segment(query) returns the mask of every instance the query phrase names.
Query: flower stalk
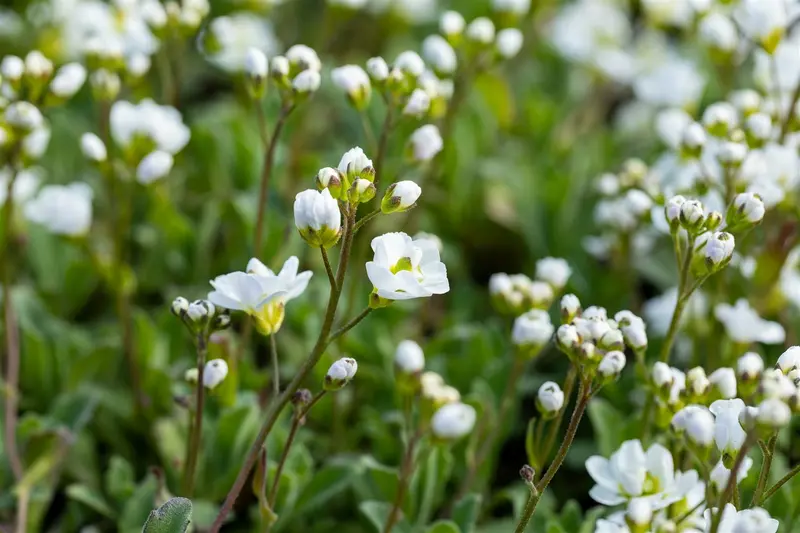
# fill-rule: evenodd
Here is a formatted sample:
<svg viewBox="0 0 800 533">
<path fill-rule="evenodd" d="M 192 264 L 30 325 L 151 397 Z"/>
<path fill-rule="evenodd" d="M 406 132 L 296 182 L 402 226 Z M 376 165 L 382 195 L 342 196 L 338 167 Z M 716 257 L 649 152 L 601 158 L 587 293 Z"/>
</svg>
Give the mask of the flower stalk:
<svg viewBox="0 0 800 533">
<path fill-rule="evenodd" d="M 185 496 L 190 498 L 193 493 L 198 459 L 200 452 L 202 437 L 202 426 L 205 394 L 204 377 L 204 372 L 207 355 L 207 339 L 204 331 L 197 334 L 197 382 L 195 386 L 195 403 L 192 422 L 190 426 L 190 438 L 189 451 L 185 467 L 182 485 L 182 491 Z"/>
</svg>

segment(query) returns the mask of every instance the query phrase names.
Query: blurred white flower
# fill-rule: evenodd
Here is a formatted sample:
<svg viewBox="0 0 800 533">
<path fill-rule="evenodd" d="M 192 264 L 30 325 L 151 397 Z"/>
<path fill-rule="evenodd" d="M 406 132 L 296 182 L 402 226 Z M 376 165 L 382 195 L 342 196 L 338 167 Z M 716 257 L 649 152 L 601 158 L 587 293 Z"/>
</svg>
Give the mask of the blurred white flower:
<svg viewBox="0 0 800 533">
<path fill-rule="evenodd" d="M 701 97 L 706 81 L 694 63 L 686 59 L 671 57 L 656 65 L 648 71 L 638 75 L 634 81 L 633 87 L 636 97 L 645 102 L 656 106 L 687 107 L 695 105 Z"/>
<path fill-rule="evenodd" d="M 715 415 L 714 438 L 719 453 L 735 456 L 745 441 L 746 435 L 745 431 L 742 427 L 739 420 L 740 415 L 745 408 L 744 401 L 738 398 L 726 400 L 718 400 L 712 403 L 709 409 Z"/>
<path fill-rule="evenodd" d="M 476 411 L 472 406 L 458 402 L 453 403 L 449 403 L 439 408 L 434 414 L 431 420 L 431 430 L 436 438 L 446 440 L 456 440 L 470 433 L 475 425 L 476 417 Z"/>
<path fill-rule="evenodd" d="M 25 72 L 25 64 L 22 58 L 12 55 L 5 55 L 0 63 L 0 75 L 2 75 L 3 79 L 7 81 L 16 82 L 21 79 Z"/>
<path fill-rule="evenodd" d="M 442 34 L 447 37 L 457 36 L 462 34 L 466 25 L 466 23 L 462 15 L 456 11 L 445 11 L 441 16 L 439 22 L 439 29 Z"/>
<path fill-rule="evenodd" d="M 493 22 L 488 17 L 478 17 L 469 23 L 466 28 L 465 34 L 468 39 L 477 43 L 487 45 L 493 42 L 495 38 L 495 27 Z"/>
<path fill-rule="evenodd" d="M 523 15 L 529 11 L 531 4 L 531 0 L 492 0 L 492 6 L 495 11 L 505 13 L 509 13 L 517 15 Z"/>
<path fill-rule="evenodd" d="M 690 0 L 642 0 L 642 7 L 645 15 L 650 21 L 656 25 L 666 25 L 684 28 L 690 25 L 694 19 L 694 10 Z"/>
<path fill-rule="evenodd" d="M 296 92 L 304 94 L 308 93 L 312 93 L 318 90 L 321 84 L 321 76 L 319 71 L 310 69 L 308 69 L 299 73 L 292 81 L 292 87 Z"/>
<path fill-rule="evenodd" d="M 42 127 L 45 123 L 44 117 L 36 106 L 26 101 L 17 101 L 8 105 L 3 112 L 3 118 L 6 124 L 24 133 L 28 133 Z"/>
<path fill-rule="evenodd" d="M 782 353 L 779 357 L 776 365 L 784 374 L 788 374 L 792 370 L 800 368 L 800 346 L 792 346 Z M 762 363 L 762 370 L 763 368 L 763 361 Z"/>
<path fill-rule="evenodd" d="M 322 64 L 316 51 L 307 45 L 299 44 L 295 44 L 288 49 L 285 56 L 289 61 L 291 65 L 299 71 L 310 70 L 318 72 L 321 71 Z"/>
<path fill-rule="evenodd" d="M 28 168 L 17 171 L 11 193 L 15 206 L 23 206 L 28 200 L 34 196 L 38 187 L 40 180 L 39 169 L 32 168 Z M 7 197 L 8 189 L 8 183 L 12 176 L 12 169 L 7 166 L 0 169 L 0 206 L 4 205 Z"/>
<path fill-rule="evenodd" d="M 404 340 L 399 343 L 395 352 L 394 359 L 395 367 L 401 371 L 407 373 L 415 373 L 420 372 L 424 369 L 425 363 L 425 359 L 423 350 L 417 343 L 412 340 Z"/>
<path fill-rule="evenodd" d="M 410 51 L 404 51 L 398 55 L 394 62 L 393 67 L 414 78 L 419 77 L 425 71 L 425 64 L 422 58 L 416 52 Z"/>
<path fill-rule="evenodd" d="M 366 264 L 367 274 L 374 287 L 378 297 L 389 300 L 401 300 L 432 296 L 434 294 L 443 294 L 449 291 L 446 268 L 439 258 L 439 252 L 434 243 L 426 239 L 412 240 L 406 233 L 387 233 L 372 240 L 371 245 L 375 257 Z"/>
<path fill-rule="evenodd" d="M 515 319 L 512 331 L 512 341 L 514 345 L 521 347 L 534 348 L 538 348 L 544 345 L 552 338 L 554 331 L 554 327 L 547 312 L 538 309 L 534 309 L 526 312 Z"/>
<path fill-rule="evenodd" d="M 269 63 L 266 54 L 258 48 L 250 47 L 245 54 L 243 66 L 244 71 L 250 78 L 262 80 L 265 79 L 268 74 L 269 68 Z"/>
<path fill-rule="evenodd" d="M 692 117 L 683 109 L 671 107 L 660 111 L 656 117 L 655 126 L 656 131 L 662 141 L 669 147 L 675 150 L 680 147 L 684 131 L 689 124 L 693 121 Z"/>
<path fill-rule="evenodd" d="M 710 474 L 710 483 L 720 494 L 726 489 L 730 476 L 730 469 L 726 468 L 722 460 L 720 460 L 713 469 Z M 737 472 L 737 484 L 739 484 L 746 478 L 753 463 L 752 458 L 745 456 Z"/>
<path fill-rule="evenodd" d="M 56 234 L 77 237 L 87 234 L 91 226 L 92 218 L 92 190 L 86 183 L 77 182 L 67 185 L 49 185 L 44 187 L 38 192 L 37 196 L 26 203 L 24 209 L 25 217 L 32 222 L 45 226 L 49 231 Z"/>
<path fill-rule="evenodd" d="M 715 419 L 709 410 L 705 406 L 689 405 L 679 411 L 673 416 L 671 424 L 674 429 L 680 433 L 684 434 L 689 441 L 695 445 L 705 448 L 709 447 L 714 443 L 715 425 Z"/>
<path fill-rule="evenodd" d="M 69 63 L 60 68 L 50 83 L 50 91 L 56 96 L 64 99 L 71 98 L 83 85 L 86 80 L 87 74 L 86 69 L 81 63 Z"/>
<path fill-rule="evenodd" d="M 221 359 L 213 359 L 206 363 L 203 374 L 203 384 L 205 388 L 212 390 L 224 381 L 228 373 L 228 366 L 225 360 Z"/>
<path fill-rule="evenodd" d="M 572 273 L 572 270 L 566 260 L 561 258 L 547 257 L 536 261 L 536 279 L 547 282 L 556 290 L 562 289 L 567 283 Z"/>
<path fill-rule="evenodd" d="M 430 161 L 443 149 L 443 140 L 440 134 L 438 127 L 432 124 L 428 124 L 419 128 L 412 133 L 409 140 L 410 152 L 414 160 L 420 162 Z"/>
<path fill-rule="evenodd" d="M 615 3 L 602 0 L 578 0 L 580 1 L 563 4 L 550 26 L 550 39 L 558 51 L 566 58 L 590 64 L 602 51 L 616 51 L 630 40 L 632 32 L 627 13 Z"/>
<path fill-rule="evenodd" d="M 180 112 L 173 107 L 160 105 L 149 99 L 145 99 L 136 104 L 125 101 L 118 101 L 113 104 L 110 114 L 110 128 L 112 137 L 117 144 L 124 148 L 130 146 L 136 139 L 143 138 L 152 142 L 155 148 L 173 155 L 183 149 L 190 140 L 190 130 L 183 122 Z"/>
<path fill-rule="evenodd" d="M 364 69 L 357 65 L 345 65 L 345 66 L 334 68 L 331 73 L 331 79 L 335 85 L 347 93 L 347 94 L 357 107 L 361 107 L 368 102 L 371 91 L 371 86 L 370 79 Z"/>
<path fill-rule="evenodd" d="M 418 88 L 411 93 L 403 110 L 403 114 L 413 116 L 419 118 L 426 114 L 430 107 L 431 99 L 427 92 Z"/>
<path fill-rule="evenodd" d="M 699 28 L 699 36 L 701 41 L 713 49 L 727 53 L 735 52 L 739 44 L 739 36 L 735 25 L 731 18 L 720 12 L 712 12 L 707 15 L 701 20 Z"/>
<path fill-rule="evenodd" d="M 368 60 L 366 64 L 367 70 L 371 79 L 374 81 L 379 82 L 386 80 L 389 75 L 389 68 L 385 60 L 381 57 L 373 57 Z"/>
<path fill-rule="evenodd" d="M 452 74 L 456 71 L 457 63 L 457 57 L 454 49 L 444 38 L 439 35 L 430 35 L 422 42 L 422 54 L 430 66 L 437 72 L 444 75 Z"/>
<path fill-rule="evenodd" d="M 165 177 L 171 170 L 174 162 L 173 157 L 170 153 L 161 150 L 157 150 L 145 156 L 138 165 L 136 171 L 136 177 L 138 182 L 145 185 Z"/>
<path fill-rule="evenodd" d="M 522 32 L 516 28 L 507 28 L 497 32 L 496 43 L 497 50 L 502 58 L 509 59 L 517 55 L 522 48 L 524 38 Z"/>
<path fill-rule="evenodd" d="M 783 0 L 742 0 L 735 9 L 734 16 L 741 29 L 747 37 L 759 43 L 769 53 L 774 51 L 784 33 L 789 22 L 787 8 L 787 2 Z"/>
<path fill-rule="evenodd" d="M 89 160 L 95 162 L 104 162 L 107 158 L 107 150 L 105 145 L 101 139 L 94 133 L 84 133 L 81 138 L 81 149 L 84 156 Z"/>
<path fill-rule="evenodd" d="M 733 306 L 725 303 L 717 304 L 714 310 L 714 315 L 724 326 L 727 334 L 733 341 L 745 344 L 760 342 L 766 344 L 779 344 L 785 341 L 785 332 L 783 326 L 776 322 L 772 322 L 762 319 L 750 305 L 746 299 L 739 299 Z"/>
<path fill-rule="evenodd" d="M 243 12 L 238 12 L 232 14 L 215 18 L 211 21 L 208 27 L 209 36 L 213 39 L 213 46 L 207 46 L 207 55 L 210 61 L 224 70 L 230 72 L 242 72 L 246 67 L 248 55 L 251 49 L 257 49 L 267 55 L 272 55 L 277 52 L 278 44 L 271 26 L 264 18 L 251 13 Z"/>
<path fill-rule="evenodd" d="M 788 425 L 791 419 L 792 414 L 790 409 L 786 403 L 780 399 L 776 398 L 767 398 L 758 405 L 756 419 L 758 424 L 774 430 L 780 429 Z"/>
<path fill-rule="evenodd" d="M 722 399 L 731 399 L 736 397 L 737 391 L 737 387 L 736 374 L 733 368 L 726 367 L 715 369 L 708 377 L 709 383 L 716 391 Z"/>
</svg>

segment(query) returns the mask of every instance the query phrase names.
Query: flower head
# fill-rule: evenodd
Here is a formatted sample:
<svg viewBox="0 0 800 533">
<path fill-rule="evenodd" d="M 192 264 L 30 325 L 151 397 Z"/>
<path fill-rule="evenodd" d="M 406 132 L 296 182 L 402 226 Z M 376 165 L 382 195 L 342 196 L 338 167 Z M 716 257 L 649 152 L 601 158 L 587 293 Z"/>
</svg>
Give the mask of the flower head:
<svg viewBox="0 0 800 533">
<path fill-rule="evenodd" d="M 68 185 L 49 185 L 42 188 L 36 196 L 25 204 L 24 213 L 28 220 L 46 227 L 50 232 L 61 235 L 76 237 L 84 235 L 89 231 L 92 220 L 92 190 L 86 183 L 76 182 Z"/>
<path fill-rule="evenodd" d="M 436 438 L 449 441 L 456 440 L 470 433 L 474 426 L 476 419 L 476 411 L 472 406 L 459 402 L 454 402 L 442 406 L 435 412 L 431 420 L 431 430 Z"/>
<path fill-rule="evenodd" d="M 415 342 L 411 340 L 404 340 L 399 343 L 395 352 L 394 363 L 396 368 L 405 373 L 415 373 L 420 372 L 424 369 L 425 363 L 424 353 L 421 347 Z"/>
<path fill-rule="evenodd" d="M 533 354 L 553 337 L 554 327 L 547 312 L 537 309 L 532 309 L 516 318 L 514 322 L 512 333 L 512 342 L 522 350 Z"/>
<path fill-rule="evenodd" d="M 331 77 L 335 85 L 344 91 L 353 105 L 358 109 L 363 109 L 368 105 L 371 94 L 371 85 L 369 77 L 362 67 L 355 65 L 347 65 L 333 69 L 331 73 Z"/>
</svg>

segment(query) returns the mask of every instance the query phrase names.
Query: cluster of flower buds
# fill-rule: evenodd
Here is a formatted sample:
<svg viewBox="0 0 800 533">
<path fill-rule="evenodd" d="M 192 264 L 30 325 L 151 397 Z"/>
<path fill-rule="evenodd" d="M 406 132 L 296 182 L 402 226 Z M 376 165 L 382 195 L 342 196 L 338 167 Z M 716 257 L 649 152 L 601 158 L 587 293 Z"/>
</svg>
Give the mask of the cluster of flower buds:
<svg viewBox="0 0 800 533">
<path fill-rule="evenodd" d="M 532 309 L 547 310 L 557 295 L 566 285 L 572 272 L 567 262 L 563 259 L 549 257 L 538 261 L 536 265 L 536 279 L 532 280 L 524 274 L 509 275 L 505 273 L 497 273 L 492 275 L 489 281 L 489 290 L 492 301 L 498 312 L 507 315 L 520 315 Z"/>
<path fill-rule="evenodd" d="M 626 363 L 624 352 L 626 345 L 635 352 L 641 352 L 647 344 L 645 325 L 642 319 L 629 311 L 619 311 L 612 320 L 608 318 L 606 309 L 593 306 L 581 311 L 580 301 L 573 295 L 566 295 L 563 299 L 562 316 L 570 319 L 562 324 L 556 332 L 556 344 L 582 371 L 584 376 L 596 376 L 601 384 L 611 381 L 617 378 L 624 368 Z"/>
<path fill-rule="evenodd" d="M 210 300 L 196 300 L 190 303 L 185 297 L 176 297 L 171 304 L 171 310 L 174 315 L 180 318 L 192 334 L 203 336 L 207 340 L 208 336 L 217 331 L 227 329 L 231 323 L 231 319 L 229 311 L 214 305 Z"/>
<path fill-rule="evenodd" d="M 303 101 L 318 90 L 321 84 L 321 76 L 322 64 L 315 50 L 305 45 L 297 44 L 288 49 L 285 55 L 278 55 L 268 59 L 265 53 L 257 48 L 250 48 L 244 59 L 244 71 L 248 93 L 254 100 L 260 100 L 266 94 L 269 80 L 273 83 L 280 93 L 284 108 L 287 109 Z"/>
<path fill-rule="evenodd" d="M 719 228 L 723 220 L 722 215 L 718 212 L 714 211 L 707 213 L 702 203 L 698 200 L 690 200 L 680 195 L 676 195 L 667 201 L 664 208 L 665 217 L 670 227 L 671 232 L 675 233 L 680 229 L 686 230 L 691 235 L 696 235 L 706 232 L 713 232 Z"/>
<path fill-rule="evenodd" d="M 324 389 L 330 391 L 335 391 L 344 387 L 354 378 L 358 368 L 358 364 L 356 360 L 352 358 L 341 358 L 333 363 L 329 368 L 324 379 Z"/>
<path fill-rule="evenodd" d="M 224 381 L 228 374 L 228 366 L 226 360 L 217 358 L 209 361 L 205 364 L 203 371 L 203 386 L 209 390 L 213 390 Z M 185 374 L 185 380 L 191 384 L 196 385 L 199 378 L 198 368 L 194 367 L 187 370 Z"/>
</svg>

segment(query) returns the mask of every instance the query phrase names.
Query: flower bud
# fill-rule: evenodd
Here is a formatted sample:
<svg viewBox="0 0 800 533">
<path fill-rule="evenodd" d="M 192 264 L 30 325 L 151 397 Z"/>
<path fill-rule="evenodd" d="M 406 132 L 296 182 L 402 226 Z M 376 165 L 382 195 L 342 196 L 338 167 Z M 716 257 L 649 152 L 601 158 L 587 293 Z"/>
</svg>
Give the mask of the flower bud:
<svg viewBox="0 0 800 533">
<path fill-rule="evenodd" d="M 49 88 L 51 93 L 56 97 L 63 100 L 69 99 L 77 93 L 83 85 L 87 76 L 86 68 L 79 63 L 69 63 L 60 68 L 51 82 Z"/>
<path fill-rule="evenodd" d="M 84 157 L 90 161 L 97 163 L 101 163 L 107 161 L 107 150 L 105 145 L 101 139 L 96 135 L 92 133 L 84 133 L 81 138 L 81 149 Z"/>
<path fill-rule="evenodd" d="M 321 77 L 318 71 L 309 69 L 301 72 L 292 80 L 292 87 L 296 94 L 301 96 L 308 95 L 317 91 L 321 84 Z"/>
<path fill-rule="evenodd" d="M 505 59 L 510 59 L 517 55 L 522 48 L 524 38 L 522 32 L 516 28 L 505 28 L 497 33 L 496 40 L 496 46 L 499 56 Z"/>
<path fill-rule="evenodd" d="M 385 60 L 381 57 L 373 57 L 368 60 L 366 64 L 367 68 L 367 71 L 372 82 L 379 86 L 385 82 L 389 76 L 389 68 Z"/>
<path fill-rule="evenodd" d="M 598 340 L 598 347 L 606 351 L 619 350 L 624 350 L 624 338 L 622 332 L 617 329 L 610 329 Z"/>
<path fill-rule="evenodd" d="M 350 189 L 349 198 L 351 203 L 366 203 L 373 199 L 376 193 L 376 188 L 373 182 L 365 179 L 356 179 Z"/>
<path fill-rule="evenodd" d="M 706 266 L 709 272 L 714 272 L 725 266 L 731 259 L 735 246 L 734 236 L 726 232 L 715 232 L 708 240 L 705 247 L 705 260 Z"/>
<path fill-rule="evenodd" d="M 300 412 L 307 406 L 308 406 L 313 399 L 313 395 L 309 389 L 298 389 L 293 395 L 291 401 L 294 406 L 296 411 Z"/>
<path fill-rule="evenodd" d="M 761 104 L 761 95 L 756 91 L 752 89 L 743 89 L 735 91 L 730 95 L 729 99 L 734 107 L 744 116 L 748 116 L 759 111 Z"/>
<path fill-rule="evenodd" d="M 343 155 L 339 163 L 338 168 L 339 172 L 349 180 L 348 184 L 359 178 L 367 179 L 369 181 L 374 181 L 375 175 L 375 170 L 372 162 L 360 147 L 356 147 L 351 149 Z"/>
<path fill-rule="evenodd" d="M 572 270 L 566 260 L 559 258 L 551 257 L 546 257 L 536 262 L 536 279 L 547 283 L 555 290 L 560 290 L 566 285 L 572 273 Z"/>
<path fill-rule="evenodd" d="M 541 347 L 548 342 L 552 337 L 554 328 L 547 312 L 537 309 L 533 309 L 516 318 L 512 330 L 512 342 L 522 353 L 531 356 L 536 355 Z"/>
<path fill-rule="evenodd" d="M 8 105 L 5 109 L 3 117 L 6 124 L 21 134 L 26 134 L 38 129 L 44 124 L 44 118 L 38 108 L 29 102 L 23 101 L 17 101 Z"/>
<path fill-rule="evenodd" d="M 685 197 L 678 195 L 668 200 L 665 206 L 665 216 L 670 226 L 673 231 L 677 230 L 681 222 L 680 218 L 683 204 L 687 201 Z"/>
<path fill-rule="evenodd" d="M 695 232 L 701 229 L 705 221 L 704 209 L 702 203 L 697 200 L 687 200 L 681 204 L 680 221 L 682 226 L 689 232 Z"/>
<path fill-rule="evenodd" d="M 719 102 L 713 104 L 706 108 L 702 118 L 703 124 L 711 135 L 722 138 L 727 137 L 729 132 L 738 125 L 737 113 L 733 105 L 726 102 Z"/>
<path fill-rule="evenodd" d="M 286 53 L 286 57 L 290 65 L 294 72 L 300 72 L 308 70 L 318 72 L 322 69 L 322 65 L 318 55 L 314 49 L 306 45 L 300 44 L 295 44 L 288 49 Z"/>
<path fill-rule="evenodd" d="M 203 376 L 203 386 L 211 391 L 224 381 L 228 373 L 228 366 L 225 360 L 221 359 L 214 359 L 207 362 L 204 369 Z"/>
<path fill-rule="evenodd" d="M 723 221 L 723 217 L 721 213 L 717 211 L 711 211 L 706 218 L 705 226 L 705 230 L 710 231 L 714 231 L 718 229 Z"/>
<path fill-rule="evenodd" d="M 562 323 L 565 324 L 569 324 L 575 317 L 580 315 L 581 311 L 581 303 L 577 296 L 573 294 L 567 294 L 562 297 L 560 304 Z"/>
<path fill-rule="evenodd" d="M 558 347 L 568 355 L 573 355 L 582 342 L 581 338 L 576 327 L 570 324 L 564 324 L 559 327 L 556 333 L 556 339 Z"/>
<path fill-rule="evenodd" d="M 782 353 L 780 357 L 778 358 L 776 366 L 783 374 L 788 374 L 793 370 L 800 369 L 800 346 L 792 346 Z M 763 369 L 763 362 L 762 364 L 762 371 Z M 757 354 L 751 354 L 757 356 Z M 759 356 L 759 361 L 761 361 Z"/>
<path fill-rule="evenodd" d="M 625 514 L 625 519 L 628 526 L 632 533 L 643 533 L 648 530 L 653 517 L 653 509 L 651 504 L 647 498 L 634 498 L 629 501 Z"/>
<path fill-rule="evenodd" d="M 178 316 L 183 316 L 188 310 L 190 305 L 187 299 L 183 297 L 178 297 L 172 302 L 171 309 L 172 313 Z"/>
<path fill-rule="evenodd" d="M 424 369 L 425 363 L 425 358 L 422 348 L 415 342 L 411 340 L 405 340 L 400 342 L 395 352 L 394 361 L 395 368 L 400 372 L 410 374 L 420 373 Z"/>
<path fill-rule="evenodd" d="M 429 112 L 431 102 L 431 98 L 423 89 L 415 89 L 414 90 L 409 97 L 403 110 L 404 115 L 420 118 Z"/>
<path fill-rule="evenodd" d="M 698 366 L 693 368 L 687 372 L 686 379 L 686 393 L 691 402 L 698 403 L 708 394 L 710 387 L 710 383 L 704 369 Z"/>
<path fill-rule="evenodd" d="M 295 224 L 304 240 L 311 246 L 329 248 L 337 243 L 341 235 L 341 215 L 338 204 L 327 188 L 320 192 L 310 189 L 297 194 L 294 205 L 294 212 Z"/>
<path fill-rule="evenodd" d="M 427 124 L 414 131 L 410 137 L 407 150 L 412 160 L 416 162 L 426 162 L 431 160 L 443 149 L 443 140 L 438 128 L 432 124 Z"/>
<path fill-rule="evenodd" d="M 495 40 L 495 27 L 492 21 L 486 17 L 479 17 L 475 19 L 467 26 L 465 34 L 468 40 L 474 43 L 482 45 L 489 45 Z"/>
<path fill-rule="evenodd" d="M 357 109 L 362 110 L 366 108 L 369 103 L 371 95 L 371 85 L 369 76 L 359 65 L 347 65 L 335 69 L 330 73 L 333 81 L 336 86 L 345 91 L 351 104 Z"/>
<path fill-rule="evenodd" d="M 27 54 L 24 61 L 25 65 L 25 73 L 26 77 L 39 84 L 40 84 L 48 80 L 52 74 L 53 70 L 53 63 L 48 59 L 38 50 L 33 50 Z"/>
<path fill-rule="evenodd" d="M 662 390 L 667 390 L 672 386 L 674 378 L 670 367 L 666 363 L 660 362 L 656 362 L 653 367 L 652 374 L 652 380 L 655 387 Z"/>
<path fill-rule="evenodd" d="M 605 380 L 612 380 L 617 378 L 621 373 L 623 371 L 626 364 L 626 357 L 622 351 L 609 351 L 600 362 L 597 369 L 599 375 Z"/>
<path fill-rule="evenodd" d="M 435 73 L 442 76 L 450 76 L 456 71 L 457 63 L 457 57 L 455 51 L 445 38 L 434 34 L 426 38 L 422 44 L 422 49 L 423 55 Z"/>
<path fill-rule="evenodd" d="M 263 51 L 254 47 L 252 47 L 247 50 L 244 61 L 244 70 L 246 77 L 248 91 L 252 99 L 259 100 L 263 97 L 267 87 L 267 78 L 269 71 L 268 59 Z"/>
<path fill-rule="evenodd" d="M 696 405 L 690 405 L 680 410 L 673 418 L 672 423 L 673 428 L 679 432 L 683 432 L 689 441 L 691 443 L 701 448 L 706 449 L 710 448 L 714 443 L 715 418 L 708 409 L 702 406 Z"/>
<path fill-rule="evenodd" d="M 534 468 L 526 464 L 520 470 L 520 476 L 524 482 L 528 484 L 532 484 L 535 479 L 535 472 Z"/>
<path fill-rule="evenodd" d="M 702 125 L 696 122 L 692 122 L 683 130 L 681 141 L 681 148 L 684 154 L 691 157 L 699 157 L 705 144 L 707 139 L 706 132 Z"/>
<path fill-rule="evenodd" d="M 762 375 L 757 388 L 757 395 L 763 398 L 776 398 L 784 400 L 788 399 L 797 389 L 792 380 L 782 373 L 779 368 L 765 370 Z"/>
<path fill-rule="evenodd" d="M 721 145 L 717 155 L 717 159 L 723 167 L 730 168 L 738 168 L 742 163 L 747 155 L 748 148 L 746 144 L 734 141 L 724 141 Z"/>
<path fill-rule="evenodd" d="M 422 191 L 420 187 L 414 182 L 409 180 L 405 180 L 393 184 L 388 188 L 381 203 L 381 211 L 386 214 L 406 211 L 415 206 L 416 202 L 420 196 Z"/>
<path fill-rule="evenodd" d="M 190 303 L 186 312 L 186 316 L 193 322 L 197 324 L 204 324 L 207 320 L 215 315 L 216 309 L 213 303 L 207 300 L 197 300 L 191 303 Z"/>
<path fill-rule="evenodd" d="M 351 381 L 357 372 L 358 367 L 357 360 L 350 358 L 341 358 L 332 364 L 326 375 L 324 385 L 325 390 L 333 391 L 341 389 Z"/>
<path fill-rule="evenodd" d="M 447 404 L 439 408 L 434 414 L 431 420 L 431 431 L 436 438 L 441 440 L 452 441 L 459 439 L 472 431 L 476 420 L 476 410 L 471 406 L 463 403 L 458 402 Z"/>
<path fill-rule="evenodd" d="M 269 74 L 272 79 L 279 88 L 286 89 L 291 85 L 289 77 L 290 69 L 290 64 L 288 59 L 284 56 L 274 56 L 270 62 L 269 69 Z"/>
<path fill-rule="evenodd" d="M 339 170 L 331 167 L 327 167 L 319 170 L 316 179 L 317 188 L 321 191 L 327 188 L 333 198 L 340 198 L 344 181 L 344 177 Z"/>
<path fill-rule="evenodd" d="M 11 55 L 6 55 L 0 63 L 0 74 L 5 82 L 9 83 L 11 87 L 15 90 L 19 88 L 20 81 L 25 73 L 25 62 L 19 57 Z"/>
<path fill-rule="evenodd" d="M 791 411 L 788 405 L 781 400 L 776 398 L 769 398 L 759 403 L 756 419 L 757 424 L 762 427 L 769 430 L 777 430 L 787 426 L 791 418 Z"/>
<path fill-rule="evenodd" d="M 99 69 L 92 73 L 90 78 L 90 82 L 94 96 L 97 100 L 110 102 L 114 100 L 120 92 L 121 86 L 121 80 L 117 74 L 105 69 Z"/>
<path fill-rule="evenodd" d="M 185 381 L 192 385 L 196 385 L 198 381 L 199 376 L 199 372 L 197 367 L 193 367 L 188 369 L 185 371 L 184 376 Z"/>
<path fill-rule="evenodd" d="M 460 42 L 466 23 L 463 17 L 459 12 L 453 11 L 446 11 L 441 16 L 439 22 L 439 29 L 442 34 L 453 46 Z"/>
<path fill-rule="evenodd" d="M 727 231 L 739 231 L 750 228 L 759 223 L 763 220 L 765 213 L 765 206 L 760 196 L 751 192 L 745 192 L 737 195 L 728 210 L 726 215 Z"/>
<path fill-rule="evenodd" d="M 736 374 L 732 368 L 724 367 L 716 370 L 707 378 L 716 396 L 723 399 L 732 399 L 736 397 L 737 393 L 737 387 Z"/>
<path fill-rule="evenodd" d="M 168 175 L 172 168 L 174 161 L 170 153 L 160 150 L 156 150 L 143 158 L 137 167 L 136 172 L 137 181 L 142 184 L 146 185 L 163 178 Z"/>
<path fill-rule="evenodd" d="M 750 115 L 745 122 L 745 131 L 748 144 L 751 148 L 760 148 L 769 140 L 772 135 L 773 130 L 771 117 L 767 113 L 758 112 Z"/>
<path fill-rule="evenodd" d="M 537 408 L 545 419 L 551 419 L 555 417 L 564 405 L 565 397 L 563 392 L 558 384 L 551 381 L 542 384 L 538 391 L 536 401 Z"/>
<path fill-rule="evenodd" d="M 647 348 L 648 342 L 645 323 L 640 317 L 629 311 L 620 311 L 615 315 L 615 319 L 623 335 L 625 343 L 636 352 L 642 352 Z"/>
<path fill-rule="evenodd" d="M 405 76 L 412 78 L 417 78 L 422 75 L 425 70 L 425 64 L 421 57 L 416 52 L 410 51 L 404 51 L 398 55 L 392 67 L 399 69 Z"/>
</svg>

